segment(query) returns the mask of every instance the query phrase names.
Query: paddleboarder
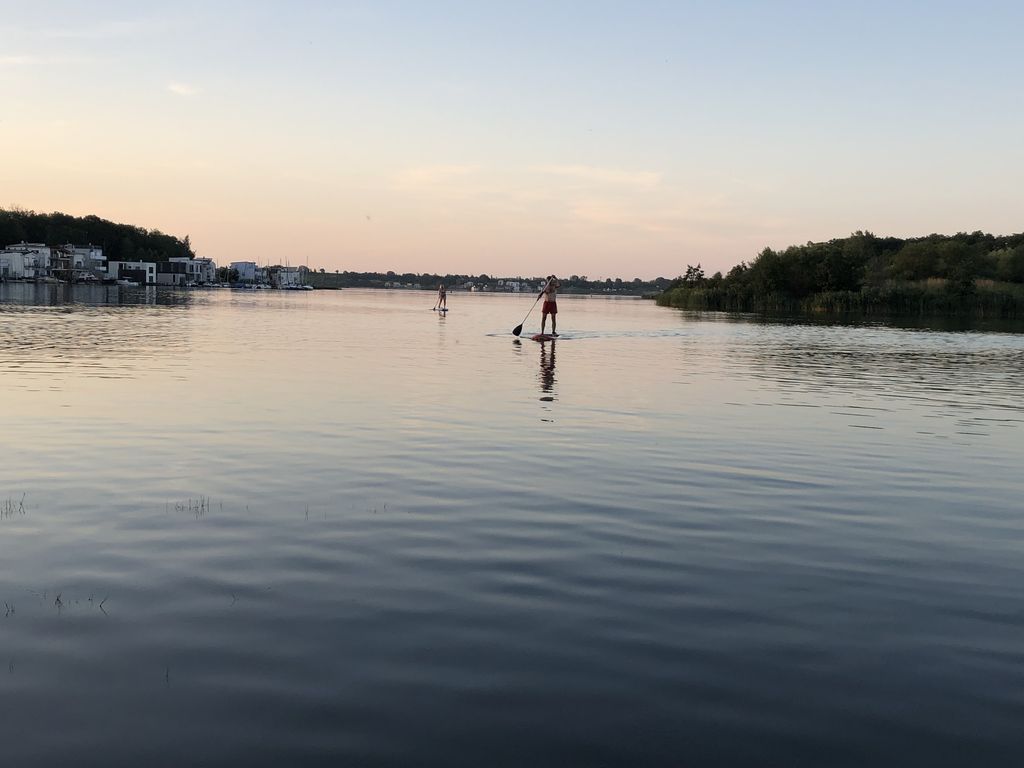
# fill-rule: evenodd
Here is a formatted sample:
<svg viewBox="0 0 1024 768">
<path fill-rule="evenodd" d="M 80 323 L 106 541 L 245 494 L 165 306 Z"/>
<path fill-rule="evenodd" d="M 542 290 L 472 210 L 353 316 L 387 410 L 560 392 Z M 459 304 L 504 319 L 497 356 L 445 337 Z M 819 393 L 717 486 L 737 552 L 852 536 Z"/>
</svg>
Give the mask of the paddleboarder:
<svg viewBox="0 0 1024 768">
<path fill-rule="evenodd" d="M 436 309 L 446 309 L 446 288 L 443 282 L 440 282 L 438 290 L 438 295 Z"/>
<path fill-rule="evenodd" d="M 549 275 L 546 284 L 538 296 L 539 299 L 543 295 L 541 335 L 545 333 L 545 328 L 547 317 L 550 313 L 551 317 L 552 331 L 550 335 L 556 338 L 558 335 L 556 331 L 557 309 L 557 290 L 561 287 L 555 275 Z"/>
</svg>

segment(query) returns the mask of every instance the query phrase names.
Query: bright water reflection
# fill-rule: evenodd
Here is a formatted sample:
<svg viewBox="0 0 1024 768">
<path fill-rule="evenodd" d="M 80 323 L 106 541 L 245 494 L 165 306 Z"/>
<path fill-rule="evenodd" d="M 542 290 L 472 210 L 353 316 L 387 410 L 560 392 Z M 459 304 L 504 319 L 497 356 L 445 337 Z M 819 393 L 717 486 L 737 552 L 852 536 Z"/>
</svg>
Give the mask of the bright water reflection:
<svg viewBox="0 0 1024 768">
<path fill-rule="evenodd" d="M 0 286 L 0 353 L 6 450 L 0 469 L 0 692 L 6 705 L 0 728 L 8 764 L 657 765 L 1015 764 L 1022 755 L 1018 726 L 1024 692 L 1021 491 L 1024 337 L 1010 334 L 772 323 L 679 313 L 634 300 L 564 299 L 559 326 L 567 337 L 546 345 L 510 337 L 531 297 L 451 295 L 449 316 L 438 318 L 426 293 L 287 293 L 71 291 Z"/>
</svg>

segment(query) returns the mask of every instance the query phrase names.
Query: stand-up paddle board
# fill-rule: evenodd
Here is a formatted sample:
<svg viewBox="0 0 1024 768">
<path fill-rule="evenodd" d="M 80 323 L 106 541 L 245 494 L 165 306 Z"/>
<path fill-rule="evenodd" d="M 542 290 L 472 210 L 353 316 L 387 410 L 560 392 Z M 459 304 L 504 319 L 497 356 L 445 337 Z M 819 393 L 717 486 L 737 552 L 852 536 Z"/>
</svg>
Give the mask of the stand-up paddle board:
<svg viewBox="0 0 1024 768">
<path fill-rule="evenodd" d="M 531 337 L 531 340 L 542 342 L 547 341 L 554 341 L 560 337 L 545 333 L 543 334 L 536 334 Z"/>
<path fill-rule="evenodd" d="M 433 311 L 444 313 L 448 311 L 448 308 L 432 308 Z"/>
</svg>

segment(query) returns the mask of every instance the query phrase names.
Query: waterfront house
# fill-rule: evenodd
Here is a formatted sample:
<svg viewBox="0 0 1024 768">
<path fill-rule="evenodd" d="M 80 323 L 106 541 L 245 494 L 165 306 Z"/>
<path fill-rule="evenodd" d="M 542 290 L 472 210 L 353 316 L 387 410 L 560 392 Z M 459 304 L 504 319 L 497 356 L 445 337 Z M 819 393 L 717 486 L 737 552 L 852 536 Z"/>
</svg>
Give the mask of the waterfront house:
<svg viewBox="0 0 1024 768">
<path fill-rule="evenodd" d="M 78 246 L 69 243 L 61 246 L 60 250 L 71 257 L 72 269 L 90 273 L 100 276 L 96 273 L 103 273 L 107 272 L 106 259 L 101 246 L 89 244 Z"/>
<path fill-rule="evenodd" d="M 269 273 L 270 283 L 272 287 L 280 289 L 288 289 L 298 287 L 303 284 L 299 267 L 283 267 L 278 265 L 269 268 Z"/>
<path fill-rule="evenodd" d="M 201 277 L 202 268 L 197 259 L 190 257 L 170 257 L 169 263 L 180 264 L 184 269 L 184 281 L 179 283 L 176 279 L 172 284 L 195 285 L 202 282 Z M 176 267 L 174 270 L 165 270 L 164 275 L 169 274 L 173 271 L 174 274 L 180 274 Z M 166 280 L 161 281 L 160 276 L 160 271 L 158 268 L 158 283 L 163 284 L 168 284 Z"/>
<path fill-rule="evenodd" d="M 191 259 L 185 258 L 173 258 L 167 261 L 156 262 L 156 283 L 159 285 L 166 285 L 178 287 L 184 287 L 189 280 L 189 270 Z"/>
<path fill-rule="evenodd" d="M 211 258 L 171 257 L 168 261 L 185 265 L 186 285 L 200 285 L 213 284 L 217 282 L 217 266 Z"/>
<path fill-rule="evenodd" d="M 201 258 L 197 257 L 192 261 L 196 266 L 196 283 L 202 285 L 213 284 L 217 282 L 217 267 L 214 261 L 210 258 Z"/>
<path fill-rule="evenodd" d="M 157 264 L 153 262 L 129 261 L 110 261 L 108 265 L 107 276 L 111 279 L 121 279 L 134 281 L 142 285 L 157 285 Z"/>
<path fill-rule="evenodd" d="M 255 262 L 247 261 L 230 262 L 230 269 L 236 271 L 238 276 L 237 278 L 238 282 L 251 284 L 256 282 L 257 276 L 257 268 Z"/>
<path fill-rule="evenodd" d="M 92 245 L 78 246 L 69 243 L 64 245 L 52 247 L 50 259 L 50 276 L 63 281 L 86 282 L 93 282 L 106 277 L 107 267 L 105 258 L 101 247 Z"/>
<path fill-rule="evenodd" d="M 34 277 L 35 256 L 19 251 L 5 250 L 0 252 L 0 279 L 20 280 Z"/>
<path fill-rule="evenodd" d="M 7 246 L 0 256 L 7 263 L 8 275 L 11 279 L 36 279 L 49 277 L 52 252 L 51 247 L 41 243 L 29 243 L 24 242 Z"/>
</svg>

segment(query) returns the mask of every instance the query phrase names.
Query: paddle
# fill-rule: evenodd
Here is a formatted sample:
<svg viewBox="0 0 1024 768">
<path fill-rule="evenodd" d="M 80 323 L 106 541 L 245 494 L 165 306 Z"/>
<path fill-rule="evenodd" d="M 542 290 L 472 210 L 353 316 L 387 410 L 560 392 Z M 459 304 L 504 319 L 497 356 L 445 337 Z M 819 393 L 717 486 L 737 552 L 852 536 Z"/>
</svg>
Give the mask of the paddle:
<svg viewBox="0 0 1024 768">
<path fill-rule="evenodd" d="M 523 325 L 534 307 L 536 306 L 536 304 L 544 293 L 540 293 L 537 298 L 524 318 L 523 322 L 517 326 L 511 331 L 514 336 L 519 336 L 522 331 Z"/>
</svg>

